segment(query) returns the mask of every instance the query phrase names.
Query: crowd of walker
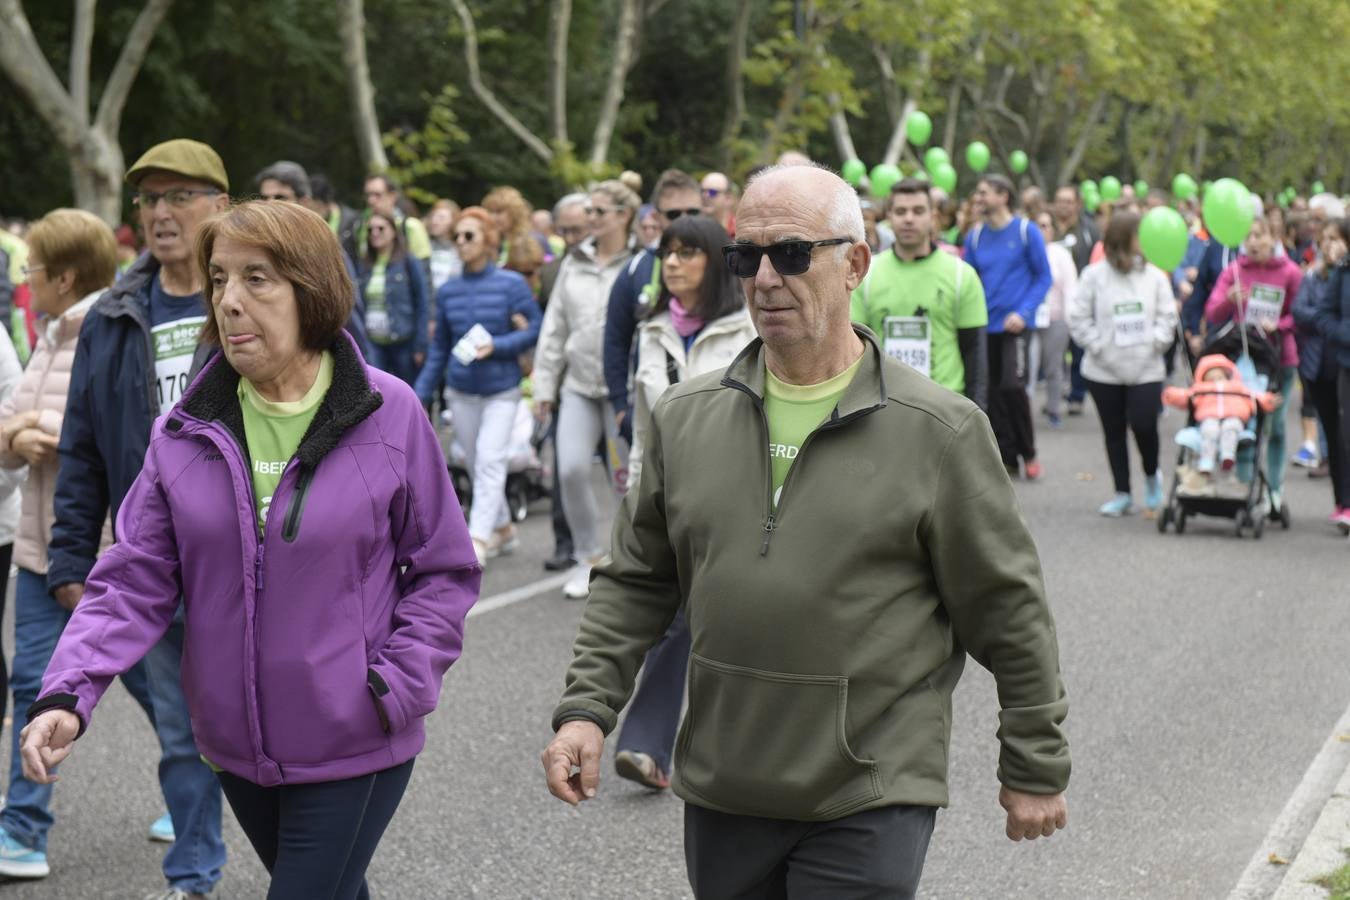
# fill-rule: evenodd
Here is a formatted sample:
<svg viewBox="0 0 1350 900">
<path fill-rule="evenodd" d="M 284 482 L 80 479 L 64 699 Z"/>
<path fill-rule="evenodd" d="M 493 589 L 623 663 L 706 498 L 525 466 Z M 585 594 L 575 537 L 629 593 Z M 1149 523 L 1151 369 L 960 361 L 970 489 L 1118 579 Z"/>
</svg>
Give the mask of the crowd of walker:
<svg viewBox="0 0 1350 900">
<path fill-rule="evenodd" d="M 661 172 L 648 192 L 631 171 L 534 211 L 516 188 L 496 187 L 477 206 L 438 201 L 422 219 L 388 175 L 367 178 L 361 212 L 342 204 L 328 179 L 281 160 L 239 190 L 210 146 L 179 138 L 146 149 L 126 173 L 138 222 L 115 231 L 91 213 L 64 208 L 0 233 L 0 310 L 14 338 L 0 345 L 0 581 L 14 569 L 14 652 L 0 696 L 14 695 L 10 771 L 0 818 L 0 876 L 46 878 L 53 783 L 111 680 L 119 675 L 158 735 L 164 813 L 147 835 L 166 843 L 161 900 L 212 897 L 226 867 L 222 797 L 270 875 L 270 900 L 369 898 L 365 871 L 404 793 L 486 567 L 506 565 L 519 543 L 506 488 L 522 444 L 550 492 L 555 549 L 545 568 L 567 572 L 562 595 L 587 601 L 543 763 L 548 790 L 572 805 L 596 796 L 604 741 L 614 731 L 616 774 L 685 799 L 684 849 L 693 894 L 707 898 L 913 897 L 946 784 L 952 696 L 967 654 L 992 671 L 998 684 L 1001 800 L 1011 840 L 1049 836 L 1067 823 L 1067 699 L 1036 549 L 1011 484 L 1043 478 L 1036 433 L 1096 407 L 1114 487 L 1101 516 L 1135 512 L 1128 435 L 1139 450 L 1144 514 L 1165 510 L 1160 423 L 1164 400 L 1183 409 L 1196 437 L 1185 488 L 1201 495 L 1256 481 L 1259 516 L 1281 516 L 1287 462 L 1330 479 L 1330 524 L 1350 534 L 1350 222 L 1332 194 L 1261 206 L 1239 247 L 1212 238 L 1197 202 L 1129 191 L 1090 214 L 1077 187 L 1060 186 L 1051 197 L 986 173 L 965 200 L 908 177 L 877 202 L 797 153 L 749 175 L 744 190 L 723 173 Z M 1161 205 L 1177 208 L 1191 233 L 1183 263 L 1166 272 L 1140 256 L 1140 215 Z M 1284 407 L 1301 397 L 1301 438 L 1289 460 Z M 447 472 L 446 442 L 468 475 L 460 497 Z M 1257 376 L 1255 344 L 1272 362 Z M 53 846 L 54 865 L 78 850 Z"/>
</svg>

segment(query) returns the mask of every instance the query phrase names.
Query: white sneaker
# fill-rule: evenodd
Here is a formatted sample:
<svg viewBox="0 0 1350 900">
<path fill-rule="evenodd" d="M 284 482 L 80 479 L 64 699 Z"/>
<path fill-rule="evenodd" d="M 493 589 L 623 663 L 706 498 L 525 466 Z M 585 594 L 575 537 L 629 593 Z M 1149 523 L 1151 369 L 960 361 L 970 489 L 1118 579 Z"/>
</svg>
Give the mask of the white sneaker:
<svg viewBox="0 0 1350 900">
<path fill-rule="evenodd" d="M 562 587 L 562 594 L 569 599 L 586 599 L 589 594 L 589 582 L 593 564 L 589 562 L 579 564 L 572 569 L 567 580 Z"/>
</svg>

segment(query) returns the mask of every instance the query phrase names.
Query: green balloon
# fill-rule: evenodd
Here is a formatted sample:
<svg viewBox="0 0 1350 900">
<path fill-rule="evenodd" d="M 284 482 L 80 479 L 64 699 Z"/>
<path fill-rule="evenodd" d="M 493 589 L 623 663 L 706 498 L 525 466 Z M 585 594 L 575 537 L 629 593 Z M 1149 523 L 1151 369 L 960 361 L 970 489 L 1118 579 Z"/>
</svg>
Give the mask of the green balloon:
<svg viewBox="0 0 1350 900">
<path fill-rule="evenodd" d="M 1198 191 L 1198 186 L 1192 177 L 1186 173 L 1182 172 L 1177 174 L 1172 181 L 1172 193 L 1177 199 L 1184 200 L 1188 200 L 1194 198 Z"/>
<path fill-rule="evenodd" d="M 949 163 L 950 161 L 946 152 L 941 146 L 935 146 L 930 148 L 925 152 L 924 159 L 925 168 L 932 174 L 941 163 Z"/>
<path fill-rule="evenodd" d="M 977 173 L 983 173 L 988 166 L 990 159 L 990 150 L 984 142 L 974 141 L 966 147 L 966 160 L 969 167 Z"/>
<path fill-rule="evenodd" d="M 1240 181 L 1230 178 L 1224 178 L 1214 182 L 1203 200 L 1202 211 L 1205 224 L 1210 234 L 1226 247 L 1235 248 L 1241 244 L 1250 230 L 1254 217 L 1254 207 L 1251 193 Z"/>
<path fill-rule="evenodd" d="M 1120 198 L 1122 193 L 1122 185 L 1118 178 L 1114 176 L 1107 176 L 1101 179 L 1100 186 L 1100 193 L 1103 200 L 1110 201 L 1114 201 Z"/>
<path fill-rule="evenodd" d="M 1135 193 L 1137 197 L 1142 198 L 1148 194 L 1150 188 L 1148 183 L 1143 179 L 1138 179 L 1134 184 Z"/>
<path fill-rule="evenodd" d="M 1026 153 L 1022 150 L 1018 149 L 1013 151 L 1010 155 L 1009 160 L 1009 166 L 1012 171 L 1017 174 L 1021 174 L 1027 170 L 1029 163 L 1029 159 Z"/>
<path fill-rule="evenodd" d="M 1158 268 L 1170 273 L 1179 266 L 1189 243 L 1189 232 L 1184 219 L 1177 211 L 1169 207 L 1157 207 L 1146 214 L 1139 224 L 1139 237 L 1140 247 L 1146 259 Z"/>
<path fill-rule="evenodd" d="M 1213 182 L 1209 180 L 1204 180 L 1201 185 L 1201 196 L 1207 195 L 1213 184 Z"/>
<path fill-rule="evenodd" d="M 855 158 L 849 160 L 844 163 L 841 169 L 841 175 L 847 183 L 857 188 L 867 173 L 866 165 L 862 161 Z"/>
<path fill-rule="evenodd" d="M 957 172 L 950 162 L 943 161 L 934 168 L 931 173 L 933 183 L 949 194 L 955 191 L 957 180 Z"/>
<path fill-rule="evenodd" d="M 922 111 L 916 110 L 910 114 L 906 122 L 906 133 L 910 142 L 917 146 L 921 146 L 927 143 L 931 136 L 933 126 L 930 117 Z"/>
<path fill-rule="evenodd" d="M 1086 179 L 1080 183 L 1080 194 L 1087 194 L 1091 193 L 1095 194 L 1099 192 L 1098 185 L 1096 182 L 1091 179 Z"/>
<path fill-rule="evenodd" d="M 1099 207 L 1101 202 L 1101 198 L 1096 192 L 1089 192 L 1082 195 L 1084 206 L 1088 212 L 1095 213 Z"/>
<path fill-rule="evenodd" d="M 1319 180 L 1312 183 L 1311 188 L 1313 194 L 1325 193 L 1325 188 L 1322 181 Z"/>
<path fill-rule="evenodd" d="M 871 170 L 870 176 L 871 190 L 874 197 L 880 199 L 888 196 L 892 186 L 903 177 L 898 166 L 891 164 L 879 164 Z"/>
<path fill-rule="evenodd" d="M 1282 192 L 1276 197 L 1278 205 L 1283 209 L 1287 209 L 1291 202 L 1291 198 L 1286 193 Z"/>
</svg>

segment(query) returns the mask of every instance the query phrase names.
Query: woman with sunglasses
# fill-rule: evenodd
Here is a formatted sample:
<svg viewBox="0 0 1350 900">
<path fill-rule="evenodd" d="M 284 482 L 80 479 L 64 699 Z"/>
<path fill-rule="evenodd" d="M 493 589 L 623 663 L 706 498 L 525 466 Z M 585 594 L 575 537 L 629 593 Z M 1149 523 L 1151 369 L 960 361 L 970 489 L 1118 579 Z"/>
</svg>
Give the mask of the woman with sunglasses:
<svg viewBox="0 0 1350 900">
<path fill-rule="evenodd" d="M 725 370 L 756 335 L 740 285 L 722 259 L 722 249 L 732 238 L 714 218 L 694 216 L 677 219 L 665 232 L 656 254 L 661 263 L 662 290 L 638 330 L 638 367 L 634 377 L 633 441 L 629 459 L 628 491 L 637 491 L 644 441 L 653 407 L 671 385 L 708 372 Z M 621 776 L 657 790 L 669 787 L 672 754 L 682 706 L 689 650 L 689 632 L 682 615 L 678 615 L 661 641 L 648 652 L 641 680 L 616 745 L 615 770 Z"/>
<path fill-rule="evenodd" d="M 605 557 L 608 529 L 602 525 L 599 505 L 591 486 L 591 462 L 600 439 L 618 447 L 617 425 L 604 376 L 602 346 L 610 292 L 615 280 L 634 254 L 633 223 L 641 203 L 638 195 L 620 181 L 612 180 L 598 184 L 591 190 L 588 216 L 591 234 L 568 255 L 559 272 L 544 319 L 535 359 L 534 384 L 537 416 L 545 420 L 558 408 L 557 434 L 558 472 L 566 514 L 579 564 L 563 588 L 564 595 L 577 600 L 588 596 L 590 567 Z"/>
<path fill-rule="evenodd" d="M 462 210 L 452 232 L 464 268 L 461 275 L 446 282 L 436 295 L 436 336 L 414 389 L 424 404 L 432 403 L 436 387 L 444 375 L 455 434 L 473 477 L 473 498 L 469 518 L 469 531 L 479 562 L 514 551 L 518 542 L 505 497 L 511 431 L 521 397 L 519 356 L 533 347 L 539 335 L 541 312 L 524 277 L 495 264 L 501 237 L 492 214 L 480 206 Z M 520 317 L 526 327 L 516 329 L 512 317 Z"/>
<path fill-rule="evenodd" d="M 393 219 L 375 211 L 370 217 L 358 272 L 360 289 L 365 309 L 365 324 L 371 351 L 369 362 L 377 368 L 389 373 L 411 385 L 417 376 L 428 347 L 428 292 L 422 263 L 408 253 L 402 232 Z"/>
</svg>

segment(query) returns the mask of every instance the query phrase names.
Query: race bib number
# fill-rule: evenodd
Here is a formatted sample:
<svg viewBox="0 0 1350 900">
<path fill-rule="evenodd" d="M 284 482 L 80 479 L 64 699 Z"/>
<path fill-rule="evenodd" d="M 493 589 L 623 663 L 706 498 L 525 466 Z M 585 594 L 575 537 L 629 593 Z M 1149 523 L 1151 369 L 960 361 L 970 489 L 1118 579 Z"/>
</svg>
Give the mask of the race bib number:
<svg viewBox="0 0 1350 900">
<path fill-rule="evenodd" d="M 908 365 L 926 377 L 931 377 L 931 325 L 926 317 L 887 317 L 883 322 L 884 338 L 884 349 L 887 355 Z"/>
<path fill-rule="evenodd" d="M 1144 310 L 1144 304 L 1140 301 L 1128 301 L 1114 304 L 1112 311 L 1114 342 L 1117 347 L 1129 347 L 1147 344 L 1152 340 Z"/>
<path fill-rule="evenodd" d="M 181 399 L 188 386 L 192 360 L 202 326 L 206 320 L 204 315 L 175 320 L 155 327 L 150 331 L 155 352 L 155 370 L 157 394 L 160 414 L 166 413 Z"/>
<path fill-rule="evenodd" d="M 1050 324 L 1050 313 L 1048 303 L 1043 302 L 1037 309 L 1034 320 L 1034 327 L 1038 330 L 1043 330 L 1048 328 Z"/>
<path fill-rule="evenodd" d="M 1283 310 L 1285 292 L 1284 287 L 1253 283 L 1247 305 L 1247 318 L 1266 330 L 1274 330 L 1277 326 Z"/>
<path fill-rule="evenodd" d="M 390 328 L 389 317 L 386 309 L 377 309 L 367 308 L 365 315 L 365 326 L 370 337 L 383 340 L 390 338 Z"/>
</svg>

